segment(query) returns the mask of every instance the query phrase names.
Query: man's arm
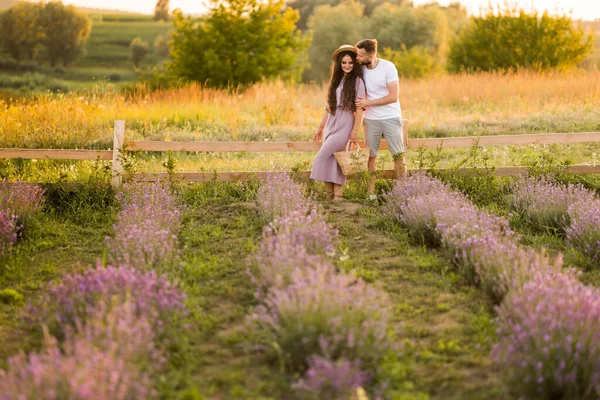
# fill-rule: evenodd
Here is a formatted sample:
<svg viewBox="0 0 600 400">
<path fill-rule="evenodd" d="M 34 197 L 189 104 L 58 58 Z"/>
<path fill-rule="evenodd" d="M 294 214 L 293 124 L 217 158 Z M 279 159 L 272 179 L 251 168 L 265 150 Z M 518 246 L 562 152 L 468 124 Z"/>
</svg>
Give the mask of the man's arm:
<svg viewBox="0 0 600 400">
<path fill-rule="evenodd" d="M 394 103 L 398 101 L 399 97 L 399 80 L 395 81 L 389 82 L 388 81 L 387 86 L 389 93 L 388 95 L 378 99 L 370 100 L 363 98 L 359 98 L 356 102 L 356 106 L 360 108 L 366 108 L 370 106 L 374 106 L 383 105 Z"/>
</svg>

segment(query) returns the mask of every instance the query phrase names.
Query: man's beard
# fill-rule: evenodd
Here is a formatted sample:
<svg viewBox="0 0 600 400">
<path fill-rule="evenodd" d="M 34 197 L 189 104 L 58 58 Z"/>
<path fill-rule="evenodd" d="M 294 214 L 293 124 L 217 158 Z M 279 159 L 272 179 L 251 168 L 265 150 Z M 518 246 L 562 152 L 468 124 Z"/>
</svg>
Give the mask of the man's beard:
<svg viewBox="0 0 600 400">
<path fill-rule="evenodd" d="M 366 62 L 362 62 L 359 64 L 366 66 L 368 66 L 372 63 L 370 62 L 372 61 L 368 60 Z"/>
</svg>

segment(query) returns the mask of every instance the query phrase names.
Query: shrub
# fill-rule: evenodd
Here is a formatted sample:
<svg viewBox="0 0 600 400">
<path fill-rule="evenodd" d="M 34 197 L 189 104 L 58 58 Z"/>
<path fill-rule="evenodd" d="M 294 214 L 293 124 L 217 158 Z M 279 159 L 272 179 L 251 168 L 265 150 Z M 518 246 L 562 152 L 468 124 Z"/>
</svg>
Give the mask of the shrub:
<svg viewBox="0 0 600 400">
<path fill-rule="evenodd" d="M 166 261 L 173 259 L 178 255 L 177 242 L 177 233 L 181 225 L 178 211 L 150 206 L 143 207 L 131 206 L 118 214 L 116 223 L 114 227 L 114 237 L 106 237 L 106 247 L 108 248 L 109 262 L 122 265 L 128 265 L 143 269 L 156 268 Z"/>
<path fill-rule="evenodd" d="M 44 189 L 36 185 L 17 181 L 17 182 L 0 181 L 0 211 L 7 210 L 13 215 L 17 216 L 19 220 L 19 225 L 23 226 L 40 211 L 44 203 Z"/>
<path fill-rule="evenodd" d="M 249 317 L 250 326 L 261 331 L 266 345 L 270 347 L 276 343 L 283 361 L 290 371 L 305 371 L 309 366 L 308 356 L 321 356 L 331 360 L 346 359 L 352 361 L 360 360 L 367 371 L 375 371 L 380 360 L 391 346 L 388 337 L 389 319 L 387 307 L 389 300 L 385 293 L 349 275 L 335 274 L 333 266 L 325 264 L 312 268 L 298 268 L 291 274 L 291 283 L 287 287 L 271 289 L 267 294 L 262 305 Z"/>
<path fill-rule="evenodd" d="M 304 196 L 303 192 L 302 185 L 292 180 L 288 173 L 268 173 L 266 181 L 260 188 L 257 197 L 258 210 L 265 220 L 270 221 L 283 216 L 300 208 L 312 208 L 308 199 Z"/>
<path fill-rule="evenodd" d="M 17 239 L 17 234 L 19 230 L 20 225 L 18 223 L 18 219 L 16 215 L 11 214 L 9 210 L 0 210 L 0 256 L 4 255 L 10 247 L 11 247 L 16 243 Z"/>
<path fill-rule="evenodd" d="M 592 201 L 579 201 L 574 203 L 569 207 L 568 212 L 571 223 L 566 232 L 568 243 L 579 250 L 594 261 L 596 266 L 600 263 L 600 200 L 594 200 Z"/>
<path fill-rule="evenodd" d="M 564 233 L 569 225 L 570 221 L 568 213 L 569 206 L 577 201 L 592 202 L 595 194 L 581 185 L 571 184 L 565 186 L 558 183 L 549 177 L 534 178 L 528 177 L 517 180 L 513 186 L 512 193 L 510 200 L 512 207 L 534 228 L 541 230 L 549 229 Z"/>
<path fill-rule="evenodd" d="M 498 311 L 498 332 L 499 342 L 494 349 L 494 360 L 502 369 L 516 396 L 520 398 L 555 399 L 597 399 L 600 382 L 600 343 L 597 336 L 600 331 L 600 292 L 597 288 L 585 286 L 572 276 L 561 274 L 540 274 L 533 280 L 525 284 L 522 289 L 510 294 Z"/>
<path fill-rule="evenodd" d="M 153 328 L 143 317 L 137 316 L 132 305 L 127 303 L 114 308 L 108 313 L 100 307 L 96 310 L 102 317 L 94 316 L 93 321 L 76 333 L 69 329 L 61 350 L 56 340 L 45 331 L 43 348 L 40 353 L 32 353 L 27 356 L 22 352 L 8 361 L 8 371 L 0 370 L 0 398 L 5 399 L 49 400 L 54 399 L 68 400 L 105 399 L 150 399 L 158 397 L 149 374 L 141 370 L 145 367 L 157 368 L 162 361 L 160 354 L 153 344 Z"/>
<path fill-rule="evenodd" d="M 335 361 L 321 357 L 311 357 L 308 362 L 309 367 L 305 374 L 304 378 L 297 382 L 294 386 L 296 389 L 306 394 L 312 399 L 349 399 L 356 393 L 356 389 L 365 385 L 370 379 L 370 374 L 361 370 L 359 361 L 354 362 L 344 359 L 340 359 Z"/>
<path fill-rule="evenodd" d="M 539 274 L 561 273 L 563 263 L 561 254 L 552 259 L 546 254 L 544 248 L 540 253 L 533 249 L 520 246 L 513 240 L 501 237 L 488 236 L 480 239 L 475 239 L 464 245 L 469 250 L 463 254 L 461 264 L 471 266 L 475 274 L 476 282 L 495 304 L 500 304 L 504 298 L 510 291 L 518 289 Z"/>
<path fill-rule="evenodd" d="M 89 310 L 102 303 L 131 301 L 137 314 L 146 318 L 153 323 L 156 330 L 173 323 L 179 315 L 185 312 L 185 295 L 164 276 L 158 276 L 155 271 L 146 272 L 127 266 L 116 267 L 110 266 L 103 268 L 98 261 L 96 269 L 90 269 L 82 274 L 75 274 L 66 276 L 61 283 L 48 285 L 47 295 L 42 297 L 39 303 L 29 307 L 29 315 L 35 321 L 48 325 L 53 333 L 59 337 L 63 337 L 68 326 L 74 327 L 77 321 L 83 322 L 87 320 Z"/>
</svg>

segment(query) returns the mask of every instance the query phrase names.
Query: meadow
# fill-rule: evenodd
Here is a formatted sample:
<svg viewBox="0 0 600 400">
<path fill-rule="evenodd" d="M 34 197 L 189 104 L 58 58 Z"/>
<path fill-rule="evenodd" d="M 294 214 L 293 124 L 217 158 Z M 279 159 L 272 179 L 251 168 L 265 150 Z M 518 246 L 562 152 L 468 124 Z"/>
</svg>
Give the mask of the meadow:
<svg viewBox="0 0 600 400">
<path fill-rule="evenodd" d="M 149 44 L 148 53 L 139 65 L 139 69 L 147 69 L 164 62 L 164 58 L 157 55 L 152 44 L 159 35 L 165 35 L 172 27 L 172 23 L 152 20 L 152 16 L 132 13 L 81 8 L 80 11 L 87 14 L 92 21 L 92 29 L 82 56 L 76 60 L 74 64 L 67 67 L 52 68 L 46 65 L 37 63 L 15 63 L 0 53 L 0 98 L 9 98 L 15 96 L 28 96 L 47 93 L 55 93 L 87 90 L 99 84 L 104 85 L 108 83 L 118 87 L 128 86 L 138 78 L 138 73 L 133 67 L 129 47 L 132 40 L 138 36 Z"/>
<path fill-rule="evenodd" d="M 219 91 L 195 85 L 153 92 L 140 85 L 128 92 L 117 91 L 111 84 L 99 85 L 90 91 L 40 96 L 35 99 L 15 98 L 0 102 L 0 147 L 106 149 L 112 148 L 114 119 L 126 120 L 126 139 L 224 141 L 296 141 L 311 140 L 324 106 L 325 88 L 319 85 L 293 85 L 282 82 L 261 83 L 245 91 Z M 424 80 L 402 80 L 400 94 L 404 118 L 409 119 L 409 138 L 563 132 L 594 132 L 600 130 L 597 112 L 600 101 L 600 71 L 578 71 L 569 73 L 536 74 L 532 73 L 442 76 Z M 308 169 L 314 155 L 310 153 L 278 153 L 258 154 L 242 153 L 178 153 L 172 155 L 171 171 L 259 171 L 279 167 Z M 596 164 L 599 152 L 598 143 L 546 146 L 498 146 L 485 149 L 488 166 L 515 165 L 532 165 L 545 153 L 551 153 L 563 164 Z M 46 175 L 68 181 L 87 180 L 77 175 L 88 176 L 90 169 L 98 167 L 98 163 L 37 160 L 34 168 L 27 168 L 32 162 L 18 161 L 10 168 L 19 169 L 21 179 L 38 181 Z M 430 152 L 408 151 L 409 167 L 421 166 L 424 158 L 435 159 L 439 166 L 447 166 L 470 153 L 468 147 Z M 165 171 L 164 164 L 169 156 L 165 153 L 130 154 L 139 171 Z M 382 157 L 382 163 L 389 164 L 389 157 Z"/>
<path fill-rule="evenodd" d="M 519 146 L 409 151 L 409 167 L 429 167 L 431 176 L 416 174 L 399 182 L 377 179 L 378 201 L 367 201 L 365 175 L 349 180 L 342 204 L 325 202 L 324 188 L 301 177 L 297 170 L 310 169 L 313 153 L 228 153 L 126 154 L 125 163 L 128 171 L 288 171 L 290 175 L 273 174 L 267 182 L 215 182 L 138 186 L 128 181 L 116 196 L 109 188 L 110 164 L 102 161 L 0 160 L 0 214 L 3 218 L 0 233 L 0 341 L 0 390 L 40 398 L 39 390 L 59 384 L 72 375 L 71 388 L 84 388 L 82 376 L 94 366 L 85 360 L 102 360 L 101 368 L 94 368 L 94 393 L 115 391 L 106 374 L 116 362 L 126 366 L 117 383 L 132 398 L 195 399 L 473 399 L 550 398 L 557 393 L 566 393 L 563 398 L 587 398 L 593 377 L 571 382 L 569 372 L 594 377 L 594 343 L 596 299 L 600 284 L 594 210 L 599 209 L 600 180 L 595 176 L 566 175 L 561 167 L 570 163 L 597 164 L 598 144 L 542 146 Z M 141 85 L 125 93 L 106 82 L 86 91 L 0 101 L 0 147 L 110 149 L 114 119 L 126 120 L 126 139 L 230 141 L 310 140 L 324 108 L 324 86 L 266 82 L 246 90 L 218 91 L 195 85 L 154 92 Z M 401 81 L 401 101 L 411 137 L 442 137 L 530 133 L 599 131 L 600 73 L 596 71 L 542 74 L 529 73 L 440 76 L 429 80 Z M 569 371 L 544 359 L 545 321 L 554 311 L 562 313 L 551 333 L 553 360 L 567 359 Z M 530 304 L 543 310 L 531 324 L 529 342 L 521 342 L 514 322 Z M 494 165 L 530 165 L 531 181 L 493 176 Z M 467 177 L 437 168 L 465 164 L 482 167 L 479 175 Z M 584 357 L 561 346 L 570 333 Z M 555 305 L 563 287 L 567 287 L 574 301 Z M 562 287 L 543 281 L 555 272 Z M 523 366 L 510 354 L 525 354 Z M 75 189 L 61 182 L 83 182 Z M 63 398 L 84 398 L 65 392 Z M 40 356 L 28 359 L 20 351 Z M 21 181 L 43 183 L 29 187 Z"/>
</svg>

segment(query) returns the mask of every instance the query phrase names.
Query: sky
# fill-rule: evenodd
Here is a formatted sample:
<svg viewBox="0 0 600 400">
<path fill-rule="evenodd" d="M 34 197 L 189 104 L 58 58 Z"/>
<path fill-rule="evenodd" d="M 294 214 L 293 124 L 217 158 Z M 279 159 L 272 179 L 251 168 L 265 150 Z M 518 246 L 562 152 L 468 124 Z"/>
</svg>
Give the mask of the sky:
<svg viewBox="0 0 600 400">
<path fill-rule="evenodd" d="M 589 20 L 600 19 L 600 0 L 510 0 L 511 4 L 515 3 L 528 10 L 532 9 L 543 10 L 568 12 L 572 11 L 572 15 L 574 19 L 584 19 Z M 108 9 L 125 10 L 139 12 L 148 14 L 152 14 L 156 3 L 154 0 L 66 0 L 63 3 L 72 4 L 81 7 L 87 7 Z M 197 14 L 204 12 L 203 0 L 170 0 L 171 9 L 180 8 L 184 13 Z M 488 2 L 495 4 L 502 4 L 505 0 L 458 0 L 467 8 L 471 14 L 478 14 L 481 8 L 487 8 Z M 413 0 L 415 5 L 424 4 L 432 0 Z M 439 4 L 446 5 L 454 0 L 438 0 Z"/>
</svg>

